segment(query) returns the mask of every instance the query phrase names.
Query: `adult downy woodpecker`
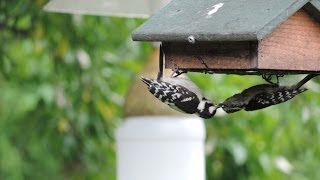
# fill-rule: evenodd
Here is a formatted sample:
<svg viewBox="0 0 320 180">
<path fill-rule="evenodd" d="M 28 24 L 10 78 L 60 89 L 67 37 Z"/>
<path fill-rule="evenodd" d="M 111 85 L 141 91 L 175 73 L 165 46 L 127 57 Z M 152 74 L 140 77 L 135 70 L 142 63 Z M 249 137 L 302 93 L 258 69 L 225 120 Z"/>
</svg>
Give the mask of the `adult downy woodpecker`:
<svg viewBox="0 0 320 180">
<path fill-rule="evenodd" d="M 141 76 L 141 80 L 147 85 L 150 92 L 157 98 L 174 109 L 188 114 L 196 114 L 202 118 L 208 119 L 214 116 L 218 107 L 218 106 L 214 104 L 204 97 L 198 87 L 189 80 L 184 78 L 178 77 L 163 78 L 159 80 L 155 79 L 150 79 L 142 77 Z"/>
<path fill-rule="evenodd" d="M 147 85 L 150 92 L 157 98 L 174 109 L 188 114 L 196 114 L 202 118 L 206 119 L 210 118 L 214 116 L 218 107 L 218 106 L 211 102 L 206 98 L 203 95 L 200 89 L 191 81 L 182 77 L 177 77 L 182 73 L 178 72 L 174 72 L 178 75 L 171 75 L 171 77 L 164 77 L 163 72 L 163 51 L 160 45 L 159 70 L 157 79 L 149 79 L 141 76 L 142 83 L 143 81 Z"/>
<path fill-rule="evenodd" d="M 291 99 L 297 95 L 307 90 L 306 88 L 302 88 L 302 86 L 318 74 L 310 74 L 296 84 L 291 86 L 281 86 L 278 84 L 262 84 L 251 87 L 245 90 L 238 94 L 236 94 L 228 98 L 222 103 L 218 104 L 225 112 L 230 113 L 236 112 L 243 109 L 247 111 L 259 110 L 270 106 L 285 102 Z"/>
</svg>

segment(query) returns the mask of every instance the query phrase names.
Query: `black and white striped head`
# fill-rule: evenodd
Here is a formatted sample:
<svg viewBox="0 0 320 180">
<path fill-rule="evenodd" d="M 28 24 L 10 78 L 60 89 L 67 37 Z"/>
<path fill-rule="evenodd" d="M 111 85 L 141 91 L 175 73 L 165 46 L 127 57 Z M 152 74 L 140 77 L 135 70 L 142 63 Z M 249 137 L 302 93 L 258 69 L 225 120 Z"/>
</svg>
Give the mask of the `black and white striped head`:
<svg viewBox="0 0 320 180">
<path fill-rule="evenodd" d="M 219 107 L 211 102 L 205 98 L 202 98 L 202 99 L 199 104 L 197 108 L 197 113 L 199 116 L 200 117 L 206 119 L 212 118 L 216 113 L 217 108 L 219 108 Z"/>
</svg>

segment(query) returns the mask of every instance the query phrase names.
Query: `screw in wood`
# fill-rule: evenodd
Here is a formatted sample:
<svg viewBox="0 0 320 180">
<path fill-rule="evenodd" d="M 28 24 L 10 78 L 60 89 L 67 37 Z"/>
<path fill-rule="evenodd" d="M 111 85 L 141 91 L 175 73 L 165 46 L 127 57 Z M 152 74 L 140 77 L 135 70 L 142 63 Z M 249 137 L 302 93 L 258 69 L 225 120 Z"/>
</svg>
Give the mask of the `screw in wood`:
<svg viewBox="0 0 320 180">
<path fill-rule="evenodd" d="M 191 35 L 188 37 L 188 42 L 194 44 L 195 42 L 195 37 Z"/>
</svg>

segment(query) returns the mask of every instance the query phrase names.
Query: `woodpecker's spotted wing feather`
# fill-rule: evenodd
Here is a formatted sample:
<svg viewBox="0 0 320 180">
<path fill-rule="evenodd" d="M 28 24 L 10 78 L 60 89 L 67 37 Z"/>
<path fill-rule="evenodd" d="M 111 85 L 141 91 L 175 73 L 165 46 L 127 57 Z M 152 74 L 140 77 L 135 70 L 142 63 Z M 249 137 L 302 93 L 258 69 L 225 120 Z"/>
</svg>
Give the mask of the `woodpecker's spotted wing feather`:
<svg viewBox="0 0 320 180">
<path fill-rule="evenodd" d="M 182 111 L 189 114 L 193 114 L 197 112 L 197 108 L 200 101 L 196 94 L 190 91 L 186 88 L 182 86 L 178 85 L 171 84 L 160 80 L 154 80 L 142 77 L 143 78 L 141 78 L 144 83 L 148 85 L 148 88 L 151 93 L 157 98 L 171 107 L 177 110 Z"/>
<path fill-rule="evenodd" d="M 283 89 L 278 89 L 274 91 L 268 92 L 263 92 L 259 94 L 258 94 L 252 99 L 249 102 L 246 106 L 245 109 L 247 111 L 251 111 L 260 109 L 268 107 L 274 105 L 282 103 L 291 99 L 297 95 L 307 90 L 306 88 L 296 89 L 285 88 Z"/>
</svg>

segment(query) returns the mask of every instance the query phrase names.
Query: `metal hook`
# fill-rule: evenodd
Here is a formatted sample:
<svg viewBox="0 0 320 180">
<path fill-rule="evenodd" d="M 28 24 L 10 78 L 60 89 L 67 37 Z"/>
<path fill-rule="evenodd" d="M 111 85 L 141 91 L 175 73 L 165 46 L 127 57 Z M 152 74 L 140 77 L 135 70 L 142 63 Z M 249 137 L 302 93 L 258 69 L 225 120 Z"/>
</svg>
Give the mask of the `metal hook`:
<svg viewBox="0 0 320 180">
<path fill-rule="evenodd" d="M 164 52 L 162 46 L 162 44 L 160 44 L 159 57 L 159 70 L 157 78 L 157 80 L 161 80 L 163 76 L 163 68 L 164 62 L 163 64 L 164 58 Z"/>
</svg>

